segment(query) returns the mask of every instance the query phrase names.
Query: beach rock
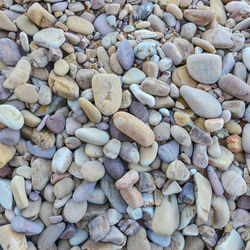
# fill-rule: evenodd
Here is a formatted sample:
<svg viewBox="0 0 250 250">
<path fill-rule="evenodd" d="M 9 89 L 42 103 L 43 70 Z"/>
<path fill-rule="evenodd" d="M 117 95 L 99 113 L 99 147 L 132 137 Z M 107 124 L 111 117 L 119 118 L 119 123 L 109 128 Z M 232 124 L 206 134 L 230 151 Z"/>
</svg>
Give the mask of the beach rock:
<svg viewBox="0 0 250 250">
<path fill-rule="evenodd" d="M 134 55 L 134 51 L 131 45 L 128 41 L 129 40 L 123 39 L 119 44 L 117 50 L 117 57 L 119 61 L 119 62 L 123 68 L 123 69 L 128 70 L 133 66 L 135 56 Z"/>
<path fill-rule="evenodd" d="M 0 62 L 1 60 L 4 64 L 12 66 L 14 67 L 21 57 L 21 55 L 18 47 L 15 42 L 8 38 L 1 38 L 0 41 Z"/>
<path fill-rule="evenodd" d="M 94 30 L 94 28 L 93 24 L 88 21 L 87 20 L 75 15 L 73 16 L 69 16 L 67 19 L 66 25 L 69 29 L 70 30 L 76 33 L 81 33 L 79 34 L 87 35 L 91 34 Z"/>
<path fill-rule="evenodd" d="M 161 160 L 162 160 L 169 163 L 173 161 L 178 159 L 179 149 L 179 145 L 175 140 L 171 140 L 173 141 L 167 142 L 167 143 L 160 146 L 158 150 L 158 154 Z"/>
<path fill-rule="evenodd" d="M 16 130 L 8 128 L 4 128 L 0 130 L 0 142 L 11 146 L 15 145 L 19 142 L 20 136 L 20 131 L 18 130 Z"/>
<path fill-rule="evenodd" d="M 107 15 L 104 13 L 100 15 L 95 19 L 94 24 L 95 29 L 103 36 L 104 36 L 109 33 L 115 31 L 115 28 L 110 26 L 107 21 Z"/>
</svg>

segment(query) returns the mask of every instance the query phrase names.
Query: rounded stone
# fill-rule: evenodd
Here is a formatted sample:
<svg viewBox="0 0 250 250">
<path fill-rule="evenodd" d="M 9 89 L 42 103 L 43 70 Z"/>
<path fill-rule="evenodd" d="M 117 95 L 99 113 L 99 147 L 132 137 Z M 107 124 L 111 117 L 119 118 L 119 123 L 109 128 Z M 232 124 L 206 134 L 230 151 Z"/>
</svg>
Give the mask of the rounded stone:
<svg viewBox="0 0 250 250">
<path fill-rule="evenodd" d="M 66 147 L 60 147 L 62 148 L 58 149 L 53 157 L 52 163 L 51 164 L 51 168 L 54 173 L 65 173 L 70 166 L 71 163 L 73 159 L 72 154 L 72 152 Z"/>
<path fill-rule="evenodd" d="M 55 62 L 54 66 L 54 70 L 57 75 L 62 76 L 66 75 L 68 73 L 69 69 L 69 65 L 65 60 L 61 59 L 59 59 L 59 60 Z"/>
<path fill-rule="evenodd" d="M 62 114 L 58 113 L 56 114 L 55 114 L 49 117 L 47 121 L 46 120 L 46 125 L 50 131 L 51 131 L 56 134 L 61 133 L 62 133 L 65 127 L 66 121 L 65 122 L 65 118 Z"/>
<path fill-rule="evenodd" d="M 98 161 L 89 161 L 85 163 L 81 166 L 80 172 L 80 176 L 81 175 L 83 179 L 89 182 L 94 182 L 99 180 L 103 177 L 105 173 L 105 169 L 103 165 Z"/>
<path fill-rule="evenodd" d="M 94 27 L 93 24 L 88 21 L 87 20 L 75 15 L 73 16 L 69 16 L 67 19 L 66 25 L 71 31 L 85 35 L 89 35 L 90 34 L 94 31 Z"/>
<path fill-rule="evenodd" d="M 135 56 L 134 55 L 134 51 L 131 45 L 127 39 L 123 39 L 119 44 L 117 50 L 117 57 L 122 67 L 126 70 L 130 69 L 133 65 Z"/>
<path fill-rule="evenodd" d="M 29 84 L 22 84 L 16 88 L 14 92 L 17 98 L 22 101 L 24 102 L 33 104 L 37 102 L 39 97 L 38 94 L 33 85 Z"/>
<path fill-rule="evenodd" d="M 170 130 L 171 134 L 176 141 L 181 145 L 185 147 L 189 147 L 191 144 L 191 139 L 187 131 L 183 128 L 177 125 L 173 125 Z"/>
<path fill-rule="evenodd" d="M 244 150 L 246 153 L 250 153 L 250 124 L 248 124 L 250 123 L 246 124 L 244 128 L 243 127 L 242 140 L 242 146 Z"/>
<path fill-rule="evenodd" d="M 216 55 L 204 53 L 202 54 L 198 54 L 192 55 L 187 58 L 187 68 L 188 72 L 191 76 L 193 78 L 197 81 L 206 84 L 212 84 L 218 81 L 221 74 L 222 64 L 221 58 L 217 55 Z"/>
<path fill-rule="evenodd" d="M 187 181 L 189 179 L 190 175 L 188 168 L 185 165 L 182 161 L 178 160 L 173 160 L 175 161 L 171 162 L 167 169 L 166 174 L 166 176 L 170 179 L 180 181 Z"/>
<path fill-rule="evenodd" d="M 0 142 L 8 145 L 15 145 L 19 142 L 20 136 L 20 132 L 19 130 L 15 130 L 8 128 L 4 128 L 0 130 Z"/>
</svg>

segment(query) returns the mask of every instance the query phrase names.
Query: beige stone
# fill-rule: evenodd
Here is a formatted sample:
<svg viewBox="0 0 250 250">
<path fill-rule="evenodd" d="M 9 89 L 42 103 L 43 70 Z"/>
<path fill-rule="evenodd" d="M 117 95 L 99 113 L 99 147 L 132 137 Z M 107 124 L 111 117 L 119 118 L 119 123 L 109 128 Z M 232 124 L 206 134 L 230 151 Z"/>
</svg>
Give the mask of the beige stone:
<svg viewBox="0 0 250 250">
<path fill-rule="evenodd" d="M 109 116 L 116 112 L 119 108 L 121 104 L 122 98 L 122 93 L 120 81 L 119 77 L 113 74 L 96 74 L 92 79 L 92 89 L 94 97 L 95 104 L 97 107 L 104 115 Z"/>
<path fill-rule="evenodd" d="M 136 187 L 131 187 L 133 188 L 120 190 L 120 193 L 125 202 L 132 208 L 136 208 L 144 206 L 143 205 L 143 199 L 141 194 Z"/>
<path fill-rule="evenodd" d="M 55 23 L 56 19 L 56 18 L 45 9 L 38 3 L 37 2 L 31 5 L 31 6 L 28 10 L 27 15 L 33 23 L 43 28 L 47 28 L 52 26 Z"/>
<path fill-rule="evenodd" d="M 160 206 L 156 207 L 152 223 L 152 229 L 155 233 L 160 235 L 167 236 L 172 235 L 174 231 L 178 228 L 179 222 L 179 214 L 178 203 L 175 195 L 170 195 L 172 196 L 164 196 L 164 198 Z"/>
<path fill-rule="evenodd" d="M 207 131 L 210 132 L 214 132 L 219 130 L 223 128 L 224 122 L 223 118 L 217 118 L 213 119 L 209 119 L 205 120 L 204 126 L 205 125 Z"/>
<path fill-rule="evenodd" d="M 190 175 L 189 171 L 183 162 L 179 160 L 174 160 L 176 161 L 171 162 L 167 169 L 166 174 L 166 176 L 170 179 L 180 181 L 187 181 L 189 179 Z"/>
<path fill-rule="evenodd" d="M 78 33 L 85 35 L 89 35 L 90 34 L 94 31 L 94 27 L 92 23 L 91 23 L 85 19 L 75 15 L 73 16 L 68 16 L 67 20 L 66 25 L 69 29 L 70 30 L 75 32 Z"/>
<path fill-rule="evenodd" d="M 220 24 L 225 25 L 227 20 L 227 17 L 225 9 L 223 4 L 221 0 L 211 0 L 210 3 L 211 10 L 213 10 L 215 12 L 217 20 Z"/>
<path fill-rule="evenodd" d="M 147 77 L 147 78 L 143 80 L 142 84 L 140 85 L 142 90 L 147 93 L 152 95 L 161 96 L 166 96 L 169 94 L 170 90 L 170 89 L 169 85 L 164 82 L 151 77 Z"/>
<path fill-rule="evenodd" d="M 134 170 L 131 170 L 129 171 L 123 176 L 118 180 L 116 181 L 115 185 L 118 190 L 124 190 L 129 189 L 139 180 L 139 176 L 138 172 Z"/>
<path fill-rule="evenodd" d="M 6 80 L 4 81 L 3 86 L 6 88 L 10 89 L 14 89 L 23 84 L 27 82 L 30 76 L 31 68 L 30 62 L 24 59 L 22 57 L 18 62 L 15 67 L 8 76 Z"/>
<path fill-rule="evenodd" d="M 114 123 L 116 127 L 117 128 L 122 132 L 143 146 L 148 146 L 152 145 L 155 139 L 155 137 L 153 131 L 144 123 L 136 117 L 126 112 L 121 111 L 116 113 L 113 117 Z"/>
<path fill-rule="evenodd" d="M 103 147 L 101 146 L 94 145 L 87 143 L 85 147 L 85 153 L 88 157 L 93 158 L 99 158 L 103 157 Z"/>
<path fill-rule="evenodd" d="M 121 146 L 121 142 L 119 140 L 115 139 L 112 139 L 106 143 L 103 148 L 103 153 L 104 151 L 105 156 L 111 159 L 116 159 L 119 154 Z"/>
<path fill-rule="evenodd" d="M 32 36 L 39 31 L 37 27 L 29 18 L 26 14 L 22 14 L 24 15 L 20 15 L 15 21 L 15 23 L 19 29 L 27 34 L 27 35 Z"/>
<path fill-rule="evenodd" d="M 150 250 L 150 246 L 149 241 L 147 237 L 146 231 L 144 227 L 139 227 L 138 231 L 133 235 L 128 237 L 127 244 L 127 250 L 133 250 L 137 249 Z"/>
<path fill-rule="evenodd" d="M 74 190 L 75 183 L 71 178 L 67 177 L 59 181 L 54 185 L 54 194 L 57 199 L 61 199 L 65 197 L 69 194 Z"/>
<path fill-rule="evenodd" d="M 49 77 L 48 82 L 50 87 L 54 93 L 67 99 L 74 100 L 78 97 L 79 93 L 79 87 L 77 84 L 71 77 L 67 76 L 57 76 L 53 70 L 52 70 L 49 75 Z"/>
<path fill-rule="evenodd" d="M 158 148 L 158 144 L 155 140 L 152 145 L 148 147 L 141 146 L 140 149 L 139 154 L 140 152 L 140 163 L 142 166 L 146 166 L 151 164 L 153 162 L 157 155 Z"/>
<path fill-rule="evenodd" d="M 185 147 L 189 147 L 191 144 L 191 138 L 187 131 L 182 127 L 177 125 L 173 125 L 170 130 L 171 134 L 176 141 L 181 145 Z"/>
<path fill-rule="evenodd" d="M 173 83 L 180 87 L 184 85 L 185 85 L 196 88 L 195 87 L 197 86 L 198 82 L 193 79 L 189 74 L 187 70 L 187 66 L 186 65 L 182 65 L 184 66 L 178 67 L 173 71 L 172 78 Z"/>
<path fill-rule="evenodd" d="M 26 237 L 24 233 L 17 233 L 12 230 L 11 224 L 5 224 L 7 225 L 0 226 L 0 244 L 4 250 L 26 250 L 27 248 L 27 242 Z"/>
<path fill-rule="evenodd" d="M 110 57 L 110 66 L 113 71 L 117 74 L 119 75 L 123 74 L 123 68 L 121 66 L 119 61 L 117 57 L 117 53 L 113 53 Z"/>
<path fill-rule="evenodd" d="M 209 10 L 193 9 L 186 9 L 184 12 L 184 17 L 189 21 L 194 23 L 199 26 L 205 26 L 209 24 L 213 19 L 215 15 L 213 11 Z"/>
<path fill-rule="evenodd" d="M 90 121 L 94 123 L 99 123 L 101 120 L 102 116 L 100 112 L 96 107 L 96 106 L 91 103 L 90 101 L 83 97 L 82 97 L 78 99 L 79 104 L 87 116 Z"/>
<path fill-rule="evenodd" d="M 113 74 L 113 72 L 110 65 L 110 60 L 109 56 L 107 52 L 103 46 L 99 46 L 97 49 L 97 56 L 99 61 L 102 62 L 104 68 L 107 73 L 112 74 Z"/>
<path fill-rule="evenodd" d="M 16 26 L 8 17 L 4 12 L 0 10 L 0 29 L 3 30 L 15 32 L 17 32 L 17 28 Z"/>
<path fill-rule="evenodd" d="M 54 65 L 54 71 L 57 75 L 62 76 L 66 75 L 68 73 L 69 69 L 69 65 L 65 60 L 61 59 L 60 59 L 56 61 Z"/>
<path fill-rule="evenodd" d="M 24 124 L 30 127 L 35 128 L 40 124 L 41 120 L 40 118 L 34 115 L 34 114 L 27 110 L 22 110 L 21 113 L 24 119 Z"/>
<path fill-rule="evenodd" d="M 181 10 L 176 4 L 171 3 L 167 5 L 166 10 L 167 11 L 174 15 L 177 20 L 181 20 L 183 18 L 183 14 Z"/>
<path fill-rule="evenodd" d="M 211 44 L 207 41 L 203 39 L 201 39 L 197 37 L 193 37 L 192 39 L 192 43 L 195 45 L 200 47 L 206 51 L 210 53 L 214 53 L 213 54 L 217 51 L 216 50 L 212 44 Z"/>
<path fill-rule="evenodd" d="M 23 177 L 17 175 L 13 177 L 11 181 L 11 189 L 16 203 L 18 208 L 20 209 L 24 209 L 24 208 L 28 207 L 28 200 L 26 195 L 25 186 L 25 181 Z"/>
<path fill-rule="evenodd" d="M 208 217 L 211 205 L 212 193 L 212 189 L 210 184 L 208 180 L 198 172 L 196 172 L 195 176 L 194 174 L 195 190 L 197 215 L 196 222 L 197 225 L 201 225 L 205 223 L 208 219 Z"/>
<path fill-rule="evenodd" d="M 178 6 L 180 2 L 180 0 L 160 0 L 158 4 L 159 4 L 161 8 L 165 10 L 165 8 L 166 8 L 168 4 L 176 4 Z"/>
<path fill-rule="evenodd" d="M 105 173 L 105 169 L 103 165 L 103 164 L 98 161 L 89 161 L 85 163 L 81 166 L 80 172 L 80 176 L 81 175 L 83 179 L 89 182 L 94 182 L 99 180 L 103 177 Z"/>
<path fill-rule="evenodd" d="M 52 147 L 55 143 L 55 141 L 56 139 L 54 134 L 48 130 L 44 129 L 40 131 L 38 131 L 35 129 L 34 128 L 31 137 L 32 142 L 38 145 L 43 149 L 48 149 Z"/>
<path fill-rule="evenodd" d="M 33 104 L 37 102 L 39 97 L 37 92 L 32 84 L 26 84 L 26 83 L 17 87 L 14 92 L 17 98 L 22 101 L 24 102 Z"/>
<path fill-rule="evenodd" d="M 174 113 L 174 119 L 177 125 L 181 126 L 182 127 L 183 127 L 189 124 L 191 120 L 189 115 L 186 113 L 179 111 L 178 111 Z"/>
<path fill-rule="evenodd" d="M 0 168 L 2 168 L 12 159 L 16 152 L 16 150 L 14 146 L 10 146 L 2 143 L 0 143 Z"/>
</svg>

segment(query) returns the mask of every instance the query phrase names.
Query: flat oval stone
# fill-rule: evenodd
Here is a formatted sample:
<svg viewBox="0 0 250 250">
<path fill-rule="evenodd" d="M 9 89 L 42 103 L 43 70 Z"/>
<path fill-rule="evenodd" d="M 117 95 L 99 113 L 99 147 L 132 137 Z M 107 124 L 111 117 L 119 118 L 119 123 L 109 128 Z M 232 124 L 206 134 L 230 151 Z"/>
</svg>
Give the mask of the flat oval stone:
<svg viewBox="0 0 250 250">
<path fill-rule="evenodd" d="M 158 154 L 161 159 L 162 160 L 169 163 L 173 161 L 178 159 L 179 149 L 179 145 L 175 140 L 171 140 L 173 141 L 168 142 L 165 144 L 161 145 L 158 149 Z"/>
<path fill-rule="evenodd" d="M 247 102 L 250 102 L 250 86 L 243 81 L 239 78 L 229 73 L 221 77 L 218 84 L 220 88 L 231 95 Z"/>
<path fill-rule="evenodd" d="M 61 148 L 57 150 L 53 157 L 52 164 L 51 163 L 51 168 L 54 173 L 65 173 L 69 167 L 73 159 L 72 154 L 72 152 L 66 147 L 61 147 Z"/>
<path fill-rule="evenodd" d="M 117 50 L 117 57 L 122 67 L 126 70 L 130 69 L 133 65 L 135 57 L 134 55 L 134 51 L 131 45 L 127 39 L 123 39 L 119 44 Z"/>
<path fill-rule="evenodd" d="M 141 89 L 145 92 L 152 95 L 161 96 L 166 96 L 169 94 L 170 90 L 170 89 L 169 85 L 164 82 L 151 77 L 146 77 L 148 78 L 144 79 L 141 85 Z"/>
<path fill-rule="evenodd" d="M 15 130 L 8 128 L 4 128 L 0 130 L 0 142 L 8 145 L 14 145 L 18 143 L 20 138 L 20 132 L 19 130 Z"/>
<path fill-rule="evenodd" d="M 22 128 L 24 123 L 24 119 L 22 115 L 18 109 L 11 105 L 3 104 L 4 105 L 0 105 L 0 122 L 12 129 L 18 130 Z"/>
<path fill-rule="evenodd" d="M 202 54 L 196 54 L 192 55 L 187 58 L 187 68 L 188 72 L 191 76 L 193 78 L 199 82 L 206 84 L 212 84 L 218 81 L 219 78 L 221 74 L 222 64 L 221 58 L 217 55 L 216 55 L 204 53 Z"/>
<path fill-rule="evenodd" d="M 0 61 L 7 65 L 14 66 L 18 62 L 21 57 L 21 55 L 18 47 L 17 44 L 10 39 L 8 38 L 1 38 L 0 41 Z"/>
<path fill-rule="evenodd" d="M 36 44 L 43 47 L 48 48 L 52 47 L 54 48 L 58 48 L 65 42 L 65 38 L 64 33 L 62 29 L 54 28 L 45 28 L 47 29 L 43 29 L 38 32 L 34 34 L 33 39 Z"/>
<path fill-rule="evenodd" d="M 106 157 L 103 158 L 103 163 L 107 172 L 110 176 L 112 179 L 117 180 L 121 178 L 125 173 L 125 167 L 122 162 L 120 158 L 118 157 L 115 159 L 110 159 Z"/>
<path fill-rule="evenodd" d="M 242 52 L 242 59 L 244 63 L 248 70 L 249 72 L 250 70 L 250 48 L 249 47 L 245 48 Z"/>
<path fill-rule="evenodd" d="M 147 122 L 149 118 L 149 114 L 147 108 L 141 103 L 136 101 L 132 101 L 131 105 L 129 107 L 129 112 L 133 115 L 137 117 L 139 119 L 146 123 Z"/>
<path fill-rule="evenodd" d="M 32 84 L 26 84 L 26 83 L 17 87 L 14 92 L 17 98 L 22 101 L 25 102 L 33 104 L 37 102 L 39 97 L 37 92 Z"/>
<path fill-rule="evenodd" d="M 131 68 L 123 75 L 122 80 L 122 82 L 125 84 L 135 84 L 139 83 L 138 84 L 142 82 L 146 77 L 145 73 L 142 71 L 136 68 Z"/>
<path fill-rule="evenodd" d="M 83 179 L 89 182 L 95 182 L 99 180 L 103 177 L 105 173 L 105 169 L 103 165 L 98 161 L 89 161 L 85 163 L 81 166 L 80 172 L 80 176 L 81 175 Z"/>
<path fill-rule="evenodd" d="M 107 21 L 107 17 L 108 17 L 105 13 L 100 15 L 95 19 L 94 25 L 95 29 L 103 36 L 104 36 L 109 33 L 115 31 L 115 28 L 110 26 L 108 22 Z"/>
<path fill-rule="evenodd" d="M 70 30 L 75 32 L 78 33 L 85 35 L 89 35 L 90 34 L 94 31 L 94 27 L 92 23 L 91 23 L 85 19 L 75 15 L 73 16 L 68 16 L 67 20 L 66 25 L 69 29 Z"/>
<path fill-rule="evenodd" d="M 109 116 L 116 112 L 119 108 L 121 104 L 122 98 L 122 93 L 120 81 L 119 77 L 113 74 L 96 74 L 92 79 L 92 89 L 94 97 L 95 104 L 102 114 Z"/>
<path fill-rule="evenodd" d="M 246 124 L 243 130 L 242 137 L 242 146 L 244 150 L 246 153 L 250 153 L 250 124 L 248 124 L 250 123 Z"/>
<path fill-rule="evenodd" d="M 193 152 L 192 161 L 192 162 L 196 167 L 201 168 L 206 168 L 208 164 L 208 163 L 207 146 L 202 144 L 195 144 Z"/>
<path fill-rule="evenodd" d="M 52 159 L 56 151 L 56 147 L 55 144 L 52 148 L 48 149 L 43 149 L 37 145 L 33 145 L 31 141 L 27 141 L 27 147 L 29 152 L 38 157 L 49 159 Z"/>
<path fill-rule="evenodd" d="M 88 182 L 84 180 L 77 186 L 77 187 L 74 192 L 72 197 L 75 202 L 82 202 L 87 200 L 93 192 L 96 185 L 96 182 Z"/>
<path fill-rule="evenodd" d="M 211 95 L 206 92 L 202 90 L 193 88 L 188 86 L 183 86 L 180 88 L 180 92 L 182 96 L 186 102 L 195 113 L 200 116 L 206 118 L 215 118 L 221 115 L 222 109 L 221 105 L 218 100 Z"/>
<path fill-rule="evenodd" d="M 62 114 L 56 113 L 58 114 L 55 114 L 49 117 L 47 121 L 46 120 L 46 125 L 50 131 L 52 131 L 54 133 L 59 134 L 57 133 L 62 133 L 65 127 L 66 121 L 65 122 L 65 118 Z"/>
<path fill-rule="evenodd" d="M 130 137 L 141 145 L 144 146 L 150 146 L 154 142 L 155 138 L 153 131 L 145 124 L 140 120 L 134 116 L 126 112 L 121 111 L 116 113 L 113 117 L 115 126 L 121 131 L 125 134 Z"/>
</svg>

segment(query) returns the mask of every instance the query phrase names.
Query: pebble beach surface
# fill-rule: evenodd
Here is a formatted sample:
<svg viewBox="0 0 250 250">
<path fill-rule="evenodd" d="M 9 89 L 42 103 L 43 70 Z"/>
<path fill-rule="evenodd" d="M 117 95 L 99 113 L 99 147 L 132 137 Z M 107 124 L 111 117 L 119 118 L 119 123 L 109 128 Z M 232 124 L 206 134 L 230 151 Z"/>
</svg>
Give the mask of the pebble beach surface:
<svg viewBox="0 0 250 250">
<path fill-rule="evenodd" d="M 201 250 L 250 250 L 250 54 L 250 6 L 248 1 L 216 0 L 46 0 L 0 0 L 0 249 L 7 250 Z"/>
</svg>

